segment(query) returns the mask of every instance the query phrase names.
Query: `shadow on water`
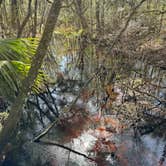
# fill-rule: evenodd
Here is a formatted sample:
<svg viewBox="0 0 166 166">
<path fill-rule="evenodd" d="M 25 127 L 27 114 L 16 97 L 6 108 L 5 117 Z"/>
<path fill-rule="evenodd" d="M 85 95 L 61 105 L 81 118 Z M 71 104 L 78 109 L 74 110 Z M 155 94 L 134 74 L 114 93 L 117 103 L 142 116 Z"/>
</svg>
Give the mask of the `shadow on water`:
<svg viewBox="0 0 166 166">
<path fill-rule="evenodd" d="M 136 138 L 134 137 L 134 133 L 132 129 L 122 129 L 122 125 L 114 115 L 103 115 L 103 117 L 98 117 L 98 107 L 96 103 L 96 98 L 91 98 L 88 102 L 84 102 L 83 99 L 79 99 L 76 103 L 73 109 L 73 113 L 67 111 L 68 106 L 73 102 L 77 95 L 79 90 L 82 85 L 78 83 L 79 77 L 76 77 L 77 81 L 73 83 L 68 80 L 63 83 L 67 83 L 67 90 L 75 89 L 66 93 L 66 84 L 60 83 L 61 87 L 49 87 L 47 93 L 44 93 L 37 96 L 30 96 L 29 103 L 25 109 L 22 121 L 20 133 L 23 138 L 23 144 L 21 147 L 17 147 L 6 159 L 3 165 L 6 166 L 97 166 L 95 165 L 102 166 L 165 166 L 166 162 L 164 162 L 165 148 L 166 143 L 165 139 L 157 133 L 149 134 Z M 52 123 L 55 119 L 61 117 L 62 117 L 62 121 L 57 123 L 55 127 L 44 137 L 44 139 L 51 140 L 64 145 L 69 148 L 79 152 L 95 160 L 93 162 L 82 156 L 60 147 L 47 145 L 42 145 L 32 142 L 33 138 L 44 130 L 48 124 Z M 61 70 L 64 70 L 65 66 L 66 60 L 62 63 Z M 160 133 L 164 132 L 165 128 L 161 128 Z M 76 70 L 74 71 L 79 75 Z M 73 87 L 70 87 L 71 83 Z M 83 116 L 85 112 L 86 116 Z"/>
</svg>

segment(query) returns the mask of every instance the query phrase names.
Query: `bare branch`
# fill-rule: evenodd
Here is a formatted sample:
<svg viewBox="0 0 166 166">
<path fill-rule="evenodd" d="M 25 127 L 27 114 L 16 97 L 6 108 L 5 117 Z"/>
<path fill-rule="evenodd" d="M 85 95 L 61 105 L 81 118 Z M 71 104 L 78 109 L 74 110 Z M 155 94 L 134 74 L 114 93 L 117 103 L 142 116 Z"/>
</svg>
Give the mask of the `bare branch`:
<svg viewBox="0 0 166 166">
<path fill-rule="evenodd" d="M 44 145 L 56 146 L 64 149 L 76 154 L 84 157 L 90 160 L 95 162 L 96 161 L 92 158 L 87 156 L 87 155 L 77 151 L 65 146 L 49 140 L 43 141 L 44 140 L 40 141 L 37 143 Z"/>
</svg>

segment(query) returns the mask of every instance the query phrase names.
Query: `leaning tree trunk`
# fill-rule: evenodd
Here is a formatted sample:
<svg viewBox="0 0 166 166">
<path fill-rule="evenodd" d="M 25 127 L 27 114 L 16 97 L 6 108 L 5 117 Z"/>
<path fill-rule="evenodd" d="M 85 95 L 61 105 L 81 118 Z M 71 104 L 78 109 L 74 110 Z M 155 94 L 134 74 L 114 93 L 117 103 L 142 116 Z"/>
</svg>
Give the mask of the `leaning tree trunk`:
<svg viewBox="0 0 166 166">
<path fill-rule="evenodd" d="M 20 92 L 12 106 L 11 109 L 10 113 L 3 128 L 1 133 L 0 134 L 0 154 L 2 154 L 6 148 L 5 148 L 11 140 L 15 133 L 14 132 L 17 127 L 17 125 L 20 120 L 20 119 L 22 112 L 22 108 L 26 98 L 31 90 L 32 85 L 33 85 L 36 78 L 38 74 L 38 72 L 42 64 L 43 60 L 45 56 L 54 30 L 60 10 L 61 6 L 61 1 L 63 0 L 54 0 L 54 2 L 53 2 L 49 13 L 43 34 L 35 55 L 30 69 L 28 75 L 23 82 L 22 85 Z"/>
</svg>

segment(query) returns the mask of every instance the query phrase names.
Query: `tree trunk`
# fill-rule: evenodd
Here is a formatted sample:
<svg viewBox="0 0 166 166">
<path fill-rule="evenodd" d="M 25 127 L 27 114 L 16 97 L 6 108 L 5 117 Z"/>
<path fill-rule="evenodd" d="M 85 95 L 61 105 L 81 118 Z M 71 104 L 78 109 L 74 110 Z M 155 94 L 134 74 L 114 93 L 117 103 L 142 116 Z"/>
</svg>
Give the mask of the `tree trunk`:
<svg viewBox="0 0 166 166">
<path fill-rule="evenodd" d="M 42 64 L 43 60 L 45 56 L 51 39 L 57 20 L 61 7 L 61 0 L 54 0 L 51 7 L 47 20 L 44 32 L 40 42 L 33 60 L 32 63 L 31 67 L 28 73 L 28 75 L 25 79 L 22 84 L 22 87 L 19 94 L 16 99 L 11 108 L 10 114 L 9 115 L 3 128 L 1 133 L 0 134 L 0 153 L 2 154 L 5 148 L 5 147 L 11 140 L 15 133 L 16 136 L 16 133 L 14 132 L 17 127 L 17 125 L 20 120 L 20 119 L 22 112 L 22 108 L 25 100 L 28 94 L 31 90 L 31 88 L 38 74 L 38 72 Z"/>
<path fill-rule="evenodd" d="M 13 28 L 14 32 L 19 29 L 20 24 L 19 17 L 19 13 L 18 4 L 17 0 L 12 0 L 11 3 L 11 27 Z"/>
<path fill-rule="evenodd" d="M 98 36 L 100 33 L 101 28 L 100 17 L 100 1 L 98 0 L 96 0 L 96 31 Z"/>
<path fill-rule="evenodd" d="M 28 5 L 28 10 L 27 15 L 20 26 L 18 30 L 17 37 L 18 38 L 20 38 L 22 35 L 24 28 L 29 20 L 30 17 L 32 13 L 31 12 L 31 6 L 32 0 L 29 0 Z"/>
<path fill-rule="evenodd" d="M 35 38 L 36 37 L 37 29 L 37 16 L 38 6 L 38 2 L 39 1 L 35 0 L 35 5 L 34 3 L 35 9 L 34 17 L 34 21 L 33 25 L 34 23 L 32 30 L 32 37 Z"/>
<path fill-rule="evenodd" d="M 88 32 L 88 25 L 84 16 L 83 7 L 83 1 L 81 0 L 75 0 L 74 3 L 75 4 L 76 14 L 77 14 L 81 24 L 81 26 L 84 31 L 81 35 L 80 40 L 79 47 L 80 47 L 78 52 L 79 58 L 79 67 L 81 71 L 81 81 L 83 80 L 84 64 L 84 58 L 86 49 L 88 46 L 87 40 Z"/>
<path fill-rule="evenodd" d="M 3 1 L 4 0 L 0 0 L 0 8 L 1 6 L 1 5 Z"/>
</svg>

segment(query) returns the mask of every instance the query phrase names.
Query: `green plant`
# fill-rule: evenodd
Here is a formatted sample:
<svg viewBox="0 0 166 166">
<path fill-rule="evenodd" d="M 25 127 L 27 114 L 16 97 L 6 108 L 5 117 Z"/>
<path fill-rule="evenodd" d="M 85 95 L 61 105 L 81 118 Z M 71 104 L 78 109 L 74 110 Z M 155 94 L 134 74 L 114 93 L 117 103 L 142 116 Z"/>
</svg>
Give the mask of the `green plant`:
<svg viewBox="0 0 166 166">
<path fill-rule="evenodd" d="M 10 39 L 0 40 L 0 90 L 0 96 L 2 96 L 8 99 L 9 100 L 13 100 L 19 91 L 19 88 L 21 85 L 22 80 L 26 77 L 31 65 L 31 60 L 35 53 L 37 45 L 38 45 L 38 40 L 36 39 L 29 38 L 26 38 L 22 39 Z M 36 80 L 33 90 L 37 90 L 41 83 L 44 76 L 44 72 L 41 72 Z"/>
</svg>

